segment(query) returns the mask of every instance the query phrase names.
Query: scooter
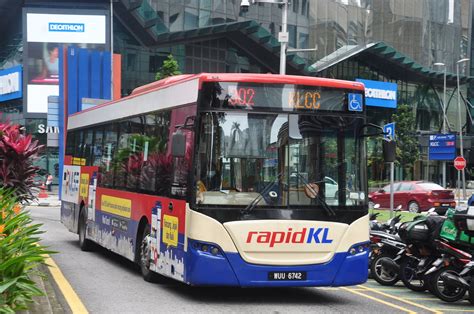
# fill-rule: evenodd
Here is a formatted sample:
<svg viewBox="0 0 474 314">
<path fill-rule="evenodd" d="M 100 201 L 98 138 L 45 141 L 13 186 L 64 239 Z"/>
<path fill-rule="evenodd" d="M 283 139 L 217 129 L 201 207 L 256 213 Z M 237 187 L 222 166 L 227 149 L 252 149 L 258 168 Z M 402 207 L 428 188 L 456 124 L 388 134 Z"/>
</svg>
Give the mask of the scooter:
<svg viewBox="0 0 474 314">
<path fill-rule="evenodd" d="M 370 263 L 370 269 L 371 277 L 380 284 L 386 286 L 394 285 L 399 279 L 398 273 L 399 273 L 398 265 L 392 261 L 396 255 L 405 245 L 397 234 L 397 226 L 401 219 L 400 213 L 383 225 L 379 225 L 378 230 L 371 230 L 370 235 L 371 242 Z M 376 208 L 377 204 L 373 207 Z"/>
<path fill-rule="evenodd" d="M 467 291 L 469 290 L 470 285 L 456 284 L 455 277 L 460 278 L 461 274 L 470 262 L 471 264 L 472 255 L 453 246 L 445 241 L 435 240 L 437 247 L 437 249 L 443 254 L 433 262 L 430 268 L 426 273 L 426 276 L 429 276 L 429 288 L 432 293 L 442 300 L 448 302 L 455 302 L 462 299 Z"/>
<path fill-rule="evenodd" d="M 474 261 L 470 261 L 470 262 L 466 264 L 462 271 L 458 275 L 451 273 L 445 272 L 441 277 L 445 284 L 452 287 L 468 290 L 469 292 L 469 297 L 468 299 L 470 303 L 474 305 Z"/>
<path fill-rule="evenodd" d="M 407 244 L 405 248 L 399 251 L 393 261 L 398 264 L 400 269 L 399 276 L 404 285 L 411 290 L 420 292 L 428 289 L 428 279 L 425 274 L 431 264 L 440 255 L 431 241 L 428 226 L 424 223 L 423 216 L 437 216 L 436 209 L 432 208 L 424 214 L 416 217 L 414 221 L 405 223 L 401 228 L 401 232 L 408 227 L 409 224 L 415 224 L 412 231 L 419 235 L 419 238 L 408 239 L 404 238 Z M 419 224 L 414 223 L 417 221 L 421 222 Z"/>
</svg>

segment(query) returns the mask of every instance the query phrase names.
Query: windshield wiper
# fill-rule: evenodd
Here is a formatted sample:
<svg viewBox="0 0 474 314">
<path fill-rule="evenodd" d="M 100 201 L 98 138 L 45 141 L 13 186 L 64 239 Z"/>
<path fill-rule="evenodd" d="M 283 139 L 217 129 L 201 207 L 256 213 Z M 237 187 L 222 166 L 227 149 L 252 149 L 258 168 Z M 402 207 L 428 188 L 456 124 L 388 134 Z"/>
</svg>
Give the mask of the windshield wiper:
<svg viewBox="0 0 474 314">
<path fill-rule="evenodd" d="M 336 214 L 334 210 L 329 206 L 319 194 L 318 192 L 314 190 L 314 189 L 311 185 L 300 173 L 296 172 L 296 175 L 300 177 L 307 188 L 311 189 L 310 190 L 315 196 L 320 203 L 321 203 L 322 207 L 326 212 L 329 216 L 333 216 Z M 320 183 L 324 181 L 318 181 L 320 182 L 316 182 L 316 183 Z"/>
<path fill-rule="evenodd" d="M 280 179 L 283 174 L 283 172 L 280 172 L 276 177 L 276 178 L 268 183 L 264 188 L 251 203 L 250 203 L 243 209 L 240 210 L 241 214 L 247 214 L 255 208 L 255 207 L 260 201 L 263 197 L 271 188 L 275 182 Z"/>
</svg>

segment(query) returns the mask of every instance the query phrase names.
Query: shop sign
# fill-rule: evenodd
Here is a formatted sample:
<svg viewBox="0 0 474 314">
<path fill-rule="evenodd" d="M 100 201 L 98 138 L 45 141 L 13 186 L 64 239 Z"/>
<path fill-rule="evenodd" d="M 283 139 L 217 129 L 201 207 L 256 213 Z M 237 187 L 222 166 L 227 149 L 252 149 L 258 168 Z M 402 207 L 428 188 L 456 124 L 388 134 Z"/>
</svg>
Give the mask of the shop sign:
<svg viewBox="0 0 474 314">
<path fill-rule="evenodd" d="M 397 108 L 397 84 L 393 83 L 376 81 L 361 79 L 356 79 L 356 81 L 363 83 L 365 86 L 365 103 L 367 106 L 371 106 L 389 108 Z"/>
<path fill-rule="evenodd" d="M 48 134 L 59 133 L 59 127 L 55 126 L 48 126 L 43 124 L 39 124 L 38 127 L 37 132 L 40 134 Z"/>
<path fill-rule="evenodd" d="M 15 67 L 9 68 L 5 70 L 0 70 L 0 102 L 23 97 L 22 96 L 22 66 L 16 66 Z"/>
</svg>

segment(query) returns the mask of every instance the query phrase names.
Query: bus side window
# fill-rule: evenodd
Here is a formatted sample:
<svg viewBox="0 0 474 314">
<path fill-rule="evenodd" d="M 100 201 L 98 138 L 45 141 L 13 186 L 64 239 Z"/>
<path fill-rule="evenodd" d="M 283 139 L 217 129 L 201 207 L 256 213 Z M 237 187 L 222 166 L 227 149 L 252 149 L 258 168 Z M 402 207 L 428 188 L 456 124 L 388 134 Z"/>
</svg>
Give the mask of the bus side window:
<svg viewBox="0 0 474 314">
<path fill-rule="evenodd" d="M 100 177 L 98 181 L 101 183 L 101 186 L 108 187 L 112 188 L 114 183 L 113 158 L 117 144 L 117 123 L 111 123 L 104 128 L 104 144 L 102 158 L 100 164 Z"/>
<path fill-rule="evenodd" d="M 171 181 L 171 168 L 172 164 L 170 153 L 168 153 L 168 142 L 170 119 L 170 111 L 160 112 L 160 113 L 145 115 L 145 132 L 146 140 L 144 144 L 143 155 L 143 163 L 140 174 L 139 181 L 139 189 L 145 193 L 162 196 L 169 196 Z"/>
</svg>

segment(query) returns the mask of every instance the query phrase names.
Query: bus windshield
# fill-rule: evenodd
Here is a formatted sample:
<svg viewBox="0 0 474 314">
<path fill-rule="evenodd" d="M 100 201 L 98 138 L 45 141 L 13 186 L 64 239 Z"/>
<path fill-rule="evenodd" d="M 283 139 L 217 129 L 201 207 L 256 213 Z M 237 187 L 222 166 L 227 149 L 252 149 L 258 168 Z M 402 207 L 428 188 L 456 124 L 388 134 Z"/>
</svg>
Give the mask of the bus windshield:
<svg viewBox="0 0 474 314">
<path fill-rule="evenodd" d="M 241 112 L 227 112 L 202 112 L 200 118 L 197 163 L 197 184 L 196 203 L 200 206 L 218 205 L 225 207 L 234 206 L 247 207 L 251 204 L 257 208 L 264 207 L 290 208 L 294 209 L 325 204 L 332 207 L 361 206 L 366 203 L 365 158 L 363 141 L 357 135 L 364 122 L 363 118 L 348 115 L 267 113 Z"/>
</svg>

